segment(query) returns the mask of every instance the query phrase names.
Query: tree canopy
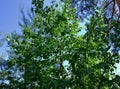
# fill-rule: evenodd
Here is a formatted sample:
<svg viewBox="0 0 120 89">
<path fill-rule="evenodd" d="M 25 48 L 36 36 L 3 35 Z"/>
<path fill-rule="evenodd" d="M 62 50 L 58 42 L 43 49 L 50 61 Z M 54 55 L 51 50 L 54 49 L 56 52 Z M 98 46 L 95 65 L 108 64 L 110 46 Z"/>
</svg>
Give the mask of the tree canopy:
<svg viewBox="0 0 120 89">
<path fill-rule="evenodd" d="M 1 84 L 0 86 L 1 88 L 22 89 L 93 89 L 119 89 L 120 83 L 120 77 L 114 73 L 115 68 L 116 68 L 115 64 L 119 62 L 119 54 L 116 50 L 119 46 L 119 37 L 120 27 L 118 21 L 113 19 L 109 24 L 106 24 L 104 19 L 103 10 L 97 8 L 91 16 L 88 23 L 85 24 L 86 28 L 86 32 L 83 36 L 78 34 L 83 30 L 82 21 L 81 19 L 76 17 L 76 13 L 79 8 L 75 9 L 72 0 L 64 0 L 57 3 L 53 1 L 50 6 L 44 6 L 44 0 L 33 0 L 32 5 L 33 3 L 32 12 L 35 16 L 32 18 L 32 22 L 28 19 L 24 18 L 29 22 L 24 24 L 26 25 L 22 25 L 22 34 L 18 34 L 14 33 L 10 36 L 7 37 L 8 44 L 10 48 L 10 53 L 9 58 L 7 61 L 7 68 L 5 74 L 6 80 L 8 80 L 10 84 Z M 113 26 L 110 32 L 109 30 L 111 26 Z M 94 1 L 92 0 L 83 0 L 86 1 Z M 91 2 L 87 3 L 90 4 Z M 96 1 L 98 0 L 93 0 Z"/>
</svg>

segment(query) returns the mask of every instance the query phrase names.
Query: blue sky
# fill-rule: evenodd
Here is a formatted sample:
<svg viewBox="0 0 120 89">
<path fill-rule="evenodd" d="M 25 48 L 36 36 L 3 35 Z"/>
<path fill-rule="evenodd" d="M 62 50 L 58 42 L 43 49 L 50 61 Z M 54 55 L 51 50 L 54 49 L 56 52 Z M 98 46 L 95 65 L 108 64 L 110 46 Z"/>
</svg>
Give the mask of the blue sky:
<svg viewBox="0 0 120 89">
<path fill-rule="evenodd" d="M 20 8 L 24 8 L 25 11 L 29 10 L 31 6 L 31 0 L 1 0 L 0 5 L 0 33 L 3 35 L 7 34 L 15 30 L 17 31 L 20 30 L 18 23 L 19 20 L 20 22 Z"/>
<path fill-rule="evenodd" d="M 20 32 L 20 28 L 18 24 L 18 21 L 20 21 L 20 8 L 24 8 L 24 11 L 27 13 L 28 10 L 30 10 L 32 0 L 1 0 L 0 5 L 0 33 L 3 35 L 8 34 L 13 31 L 14 31 L 14 30 L 18 32 L 19 30 Z M 45 0 L 45 5 L 49 5 L 49 4 L 51 0 Z"/>
</svg>

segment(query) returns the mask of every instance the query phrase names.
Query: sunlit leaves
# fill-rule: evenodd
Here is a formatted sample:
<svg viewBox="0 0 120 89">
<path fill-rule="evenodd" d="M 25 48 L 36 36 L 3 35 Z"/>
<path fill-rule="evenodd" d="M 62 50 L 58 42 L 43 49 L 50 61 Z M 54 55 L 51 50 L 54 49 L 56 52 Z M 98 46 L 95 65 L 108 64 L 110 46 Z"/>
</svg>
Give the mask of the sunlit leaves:
<svg viewBox="0 0 120 89">
<path fill-rule="evenodd" d="M 11 68 L 15 67 L 15 69 L 20 71 L 21 75 L 18 74 L 22 80 L 23 81 L 18 81 L 18 80 L 15 76 L 10 80 L 10 84 L 9 84 L 13 89 L 13 84 L 15 89 L 20 87 L 24 88 L 28 88 L 49 89 L 70 89 L 68 88 L 75 89 L 94 89 L 107 87 L 105 88 L 111 88 L 115 79 L 115 77 L 110 77 L 115 75 L 113 73 L 115 67 L 114 65 L 118 59 L 118 55 L 111 52 L 108 43 L 106 34 L 106 30 L 109 26 L 105 24 L 104 25 L 103 18 L 100 13 L 95 13 L 93 17 L 91 17 L 91 20 L 86 25 L 86 33 L 82 36 L 78 36 L 78 32 L 82 30 L 81 29 L 79 25 L 80 21 L 75 15 L 75 9 L 72 7 L 70 2 L 65 2 L 57 6 L 53 3 L 52 6 L 48 6 L 43 8 L 43 1 L 38 0 L 33 0 L 33 6 L 34 4 L 35 15 L 34 20 L 32 26 L 30 24 L 24 27 L 24 28 L 21 35 L 15 34 L 13 34 L 7 38 L 8 40 L 9 46 L 15 56 L 10 55 L 9 58 L 8 62 L 9 68 Z M 17 71 L 13 70 L 14 72 L 18 73 Z M 59 10 L 58 7 L 62 6 Z M 66 63 L 67 65 L 64 64 Z"/>
</svg>

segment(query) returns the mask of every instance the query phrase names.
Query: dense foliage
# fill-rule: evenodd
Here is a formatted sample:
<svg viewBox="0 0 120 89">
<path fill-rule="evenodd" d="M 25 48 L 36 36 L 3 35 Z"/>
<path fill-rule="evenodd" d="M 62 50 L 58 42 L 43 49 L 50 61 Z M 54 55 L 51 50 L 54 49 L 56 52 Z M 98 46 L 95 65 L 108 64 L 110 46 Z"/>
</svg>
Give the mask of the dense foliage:
<svg viewBox="0 0 120 89">
<path fill-rule="evenodd" d="M 2 84 L 1 86 L 2 88 L 19 89 L 93 89 L 117 89 L 120 85 L 120 77 L 114 73 L 115 65 L 119 60 L 119 56 L 118 52 L 114 51 L 110 44 L 110 42 L 114 41 L 113 47 L 118 44 L 119 37 L 117 38 L 109 34 L 114 34 L 114 32 L 108 33 L 109 25 L 104 23 L 104 18 L 101 10 L 98 9 L 91 17 L 89 22 L 86 25 L 86 32 L 83 36 L 78 34 L 83 30 L 82 23 L 76 16 L 76 11 L 73 7 L 73 5 L 70 0 L 64 0 L 64 2 L 60 2 L 58 3 L 52 2 L 51 6 L 44 6 L 42 0 L 33 0 L 33 6 L 32 10 L 35 14 L 34 18 L 32 23 L 23 26 L 22 34 L 20 35 L 15 33 L 8 37 L 7 38 L 11 53 L 7 62 L 8 66 L 6 70 L 6 74 L 5 75 L 7 80 L 9 80 L 9 85 Z M 110 23 L 110 24 L 114 25 L 114 29 L 119 32 L 120 27 L 116 20 Z"/>
<path fill-rule="evenodd" d="M 87 22 L 89 20 L 91 16 L 95 14 L 98 9 L 102 10 L 101 16 L 102 14 L 104 21 L 104 23 L 108 25 L 108 28 L 106 33 L 110 35 L 106 35 L 108 36 L 109 43 L 111 44 L 109 44 L 113 49 L 111 50 L 118 52 L 120 51 L 120 47 L 119 43 L 120 44 L 118 40 L 120 39 L 120 34 L 119 36 L 120 32 L 119 30 L 120 16 L 120 5 L 119 0 L 73 0 L 73 4 L 76 9 L 77 7 L 77 11 L 76 13 L 78 17 L 79 18 L 80 18 L 86 21 L 87 18 Z"/>
</svg>

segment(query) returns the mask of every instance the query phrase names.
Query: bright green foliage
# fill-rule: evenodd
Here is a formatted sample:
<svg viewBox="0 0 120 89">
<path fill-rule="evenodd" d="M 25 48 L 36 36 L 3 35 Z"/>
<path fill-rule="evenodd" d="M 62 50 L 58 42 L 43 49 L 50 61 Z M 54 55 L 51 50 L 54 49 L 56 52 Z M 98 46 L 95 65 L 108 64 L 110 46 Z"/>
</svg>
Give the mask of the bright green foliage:
<svg viewBox="0 0 120 89">
<path fill-rule="evenodd" d="M 40 9 L 42 7 L 37 6 L 35 10 L 34 24 L 30 25 L 24 27 L 22 36 L 21 36 L 14 34 L 10 37 L 7 38 L 10 40 L 8 40 L 10 48 L 16 56 L 10 56 L 8 63 L 9 68 L 16 67 L 16 71 L 14 68 L 14 73 L 20 73 L 15 76 L 9 75 L 8 80 L 9 78 L 10 82 L 9 87 L 15 89 L 19 88 L 20 89 L 112 89 L 114 84 L 118 84 L 115 80 L 115 76 L 113 72 L 115 67 L 114 65 L 118 60 L 118 54 L 116 53 L 112 53 L 108 45 L 109 41 L 107 39 L 107 35 L 106 31 L 109 27 L 104 23 L 102 15 L 99 13 L 93 15 L 90 21 L 86 26 L 87 28 L 87 32 L 82 36 L 78 36 L 78 33 L 81 29 L 78 24 L 81 22 L 75 17 L 75 12 L 77 11 L 73 9 L 71 3 L 66 1 L 67 2 L 57 4 L 53 3 L 52 2 L 52 6 L 47 6 L 39 11 L 37 12 L 36 10 Z M 40 1 L 36 2 L 38 1 L 32 0 L 35 2 L 32 4 L 36 3 L 40 3 Z M 17 76 L 21 74 L 20 78 Z"/>
</svg>

